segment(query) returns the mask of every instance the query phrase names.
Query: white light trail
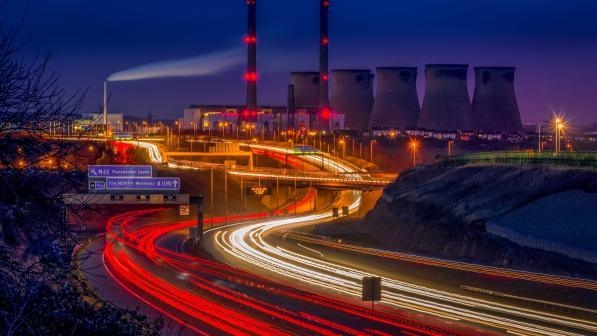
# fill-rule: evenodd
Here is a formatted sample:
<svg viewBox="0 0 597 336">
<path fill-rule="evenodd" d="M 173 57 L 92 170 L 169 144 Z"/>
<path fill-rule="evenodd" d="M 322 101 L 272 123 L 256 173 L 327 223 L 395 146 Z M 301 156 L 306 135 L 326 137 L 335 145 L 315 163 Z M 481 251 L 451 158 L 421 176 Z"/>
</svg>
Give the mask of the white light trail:
<svg viewBox="0 0 597 336">
<path fill-rule="evenodd" d="M 406 308 L 451 319 L 463 319 L 488 326 L 528 335 L 560 335 L 575 336 L 579 334 L 564 329 L 568 327 L 597 333 L 597 323 L 518 307 L 465 296 L 399 281 L 394 279 L 383 279 L 383 304 Z M 214 235 L 217 245 L 227 253 L 243 261 L 276 273 L 299 281 L 305 284 L 354 296 L 360 296 L 361 286 L 360 282 L 363 276 L 374 275 L 362 271 L 317 259 L 268 244 L 265 239 L 270 231 L 277 229 L 287 229 L 293 226 L 325 222 L 332 220 L 332 212 L 328 210 L 319 213 L 289 218 L 273 220 L 250 224 L 232 230 L 226 235 Z M 347 179 L 361 179 L 360 174 L 349 174 L 356 171 L 343 162 L 325 158 L 327 167 L 333 172 L 345 174 Z M 353 200 L 349 207 L 351 212 L 357 211 L 361 201 L 361 193 L 357 191 L 343 193 Z M 250 147 L 289 154 L 289 149 L 260 145 L 251 145 Z M 304 156 L 307 161 L 320 162 L 322 157 Z M 563 330 L 551 326 L 563 326 Z M 535 322 L 547 324 L 548 326 L 540 325 Z"/>
</svg>

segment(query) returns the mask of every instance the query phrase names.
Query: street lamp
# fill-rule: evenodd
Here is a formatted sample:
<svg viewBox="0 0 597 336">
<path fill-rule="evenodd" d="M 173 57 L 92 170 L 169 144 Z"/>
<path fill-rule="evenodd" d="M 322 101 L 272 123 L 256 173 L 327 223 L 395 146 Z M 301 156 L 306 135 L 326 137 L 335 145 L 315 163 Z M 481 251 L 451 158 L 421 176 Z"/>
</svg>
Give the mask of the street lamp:
<svg viewBox="0 0 597 336">
<path fill-rule="evenodd" d="M 413 155 L 413 166 L 417 165 L 416 164 L 416 153 L 418 145 L 416 139 L 411 139 L 410 145 Z"/>
<path fill-rule="evenodd" d="M 222 139 L 224 139 L 224 124 L 223 122 L 219 122 L 218 125 L 221 129 L 222 133 Z"/>
<path fill-rule="evenodd" d="M 343 148 L 343 154 L 342 156 L 344 160 L 345 158 L 346 142 L 344 139 L 340 139 L 339 142 L 339 144 L 341 144 Z"/>
<path fill-rule="evenodd" d="M 178 130 L 177 145 L 177 151 L 180 151 L 180 145 L 181 129 L 181 123 L 178 121 L 177 121 L 174 123 L 178 126 Z"/>
<path fill-rule="evenodd" d="M 373 143 L 377 141 L 374 139 L 370 139 L 370 162 L 373 163 Z"/>
<path fill-rule="evenodd" d="M 563 131 L 565 126 L 564 121 L 561 117 L 556 117 L 554 121 L 555 123 L 555 142 L 554 140 L 555 153 L 556 155 L 560 153 L 561 149 L 561 145 L 560 143 L 562 131 Z"/>
<path fill-rule="evenodd" d="M 455 142 L 453 140 L 449 140 L 448 143 L 448 156 L 451 157 L 452 148 L 452 144 Z"/>
</svg>

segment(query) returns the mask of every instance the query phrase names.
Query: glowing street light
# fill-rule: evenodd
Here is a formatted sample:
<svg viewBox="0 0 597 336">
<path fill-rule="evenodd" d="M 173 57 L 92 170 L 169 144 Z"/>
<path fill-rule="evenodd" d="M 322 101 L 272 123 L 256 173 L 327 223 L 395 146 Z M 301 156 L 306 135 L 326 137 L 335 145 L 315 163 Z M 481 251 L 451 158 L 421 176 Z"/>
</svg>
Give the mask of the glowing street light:
<svg viewBox="0 0 597 336">
<path fill-rule="evenodd" d="M 565 127 L 565 124 L 563 119 L 559 117 L 556 117 L 554 121 L 555 123 L 555 144 L 554 142 L 555 149 L 555 153 L 556 155 L 560 153 L 561 149 L 561 134 Z"/>
<path fill-rule="evenodd" d="M 344 139 L 340 139 L 339 142 L 339 144 L 341 144 L 343 148 L 343 160 L 345 157 L 346 145 L 346 141 Z"/>
<path fill-rule="evenodd" d="M 418 141 L 417 143 L 416 139 L 412 139 L 410 143 L 410 145 L 413 155 L 413 166 L 417 165 L 416 164 L 416 154 L 418 146 Z"/>
<path fill-rule="evenodd" d="M 452 147 L 452 146 L 454 143 L 454 141 L 453 140 L 449 140 L 448 143 L 448 156 L 451 157 Z"/>
<path fill-rule="evenodd" d="M 375 139 L 371 139 L 370 142 L 370 162 L 373 163 L 373 143 L 377 141 Z"/>
</svg>

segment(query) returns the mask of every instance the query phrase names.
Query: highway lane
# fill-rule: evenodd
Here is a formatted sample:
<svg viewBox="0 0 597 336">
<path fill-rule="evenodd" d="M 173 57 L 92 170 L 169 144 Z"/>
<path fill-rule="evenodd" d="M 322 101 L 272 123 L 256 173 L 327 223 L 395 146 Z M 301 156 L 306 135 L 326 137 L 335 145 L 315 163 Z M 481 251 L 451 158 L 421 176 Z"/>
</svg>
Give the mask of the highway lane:
<svg viewBox="0 0 597 336">
<path fill-rule="evenodd" d="M 317 214 L 311 214 L 298 218 L 270 221 L 262 223 L 246 225 L 238 229 L 215 232 L 213 238 L 219 248 L 229 255 L 225 256 L 217 251 L 211 251 L 216 255 L 243 268 L 254 270 L 256 266 L 285 277 L 298 280 L 302 283 L 354 296 L 359 295 L 359 278 L 367 273 L 306 256 L 304 251 L 298 253 L 272 246 L 265 242 L 270 230 L 283 228 L 287 231 L 290 227 L 331 220 L 330 211 Z M 436 315 L 448 319 L 461 319 L 492 327 L 496 327 L 513 333 L 549 335 L 576 335 L 571 330 L 578 329 L 590 332 L 596 332 L 595 325 L 589 321 L 576 320 L 551 314 L 538 313 L 509 306 L 501 306 L 485 300 L 479 302 L 470 297 L 435 291 L 429 288 L 398 282 L 389 278 L 384 284 L 385 304 L 401 307 Z M 351 176 L 350 172 L 355 171 L 353 167 L 344 166 L 341 162 L 328 158 L 326 164 L 332 171 L 344 173 L 349 178 L 363 178 L 355 174 Z M 358 207 L 360 192 L 346 192 L 345 198 L 351 199 L 343 204 L 350 204 L 352 212 Z M 289 149 L 258 145 L 261 149 L 287 153 Z M 315 163 L 322 158 L 305 156 L 305 159 Z M 475 310 L 480 304 L 484 305 L 480 312 Z"/>
<path fill-rule="evenodd" d="M 274 230 L 289 230 L 293 227 L 313 224 L 332 220 L 331 211 L 324 211 L 319 213 L 306 215 L 296 218 L 273 220 L 245 225 L 234 229 L 218 230 L 209 237 L 214 243 L 207 245 L 210 252 L 219 259 L 225 260 L 241 268 L 254 271 L 257 266 L 264 271 L 277 277 L 291 278 L 299 284 L 330 292 L 342 293 L 355 297 L 360 295 L 360 281 L 362 277 L 371 274 L 358 269 L 328 262 L 316 256 L 310 256 L 304 251 L 294 252 L 268 242 L 267 237 Z M 491 328 L 498 328 L 505 332 L 527 335 L 580 335 L 597 332 L 597 324 L 593 321 L 588 321 L 506 305 L 483 299 L 460 295 L 399 281 L 395 279 L 384 279 L 384 304 L 391 306 L 404 308 L 453 320 L 463 320 Z M 360 193 L 345 192 L 347 200 L 341 204 L 348 204 L 353 212 L 359 207 Z M 340 160 L 334 161 L 325 164 L 333 169 L 350 171 L 351 167 L 346 167 Z M 288 150 L 261 145 L 263 149 L 283 152 Z M 347 178 L 361 178 L 357 175 L 353 176 L 346 174 Z M 322 159 L 313 157 L 312 160 Z"/>
<path fill-rule="evenodd" d="M 199 334 L 268 335 L 474 335 L 450 325 L 451 330 L 447 329 L 445 324 L 435 320 L 436 324 L 409 319 L 399 312 L 389 313 L 379 312 L 357 305 L 309 293 L 244 272 L 201 256 L 195 256 L 178 252 L 188 226 L 194 225 L 193 221 L 173 222 L 161 219 L 157 222 L 151 222 L 161 209 L 133 212 L 116 217 L 109 222 L 109 239 L 105 251 L 105 260 L 109 272 L 117 282 L 136 297 Z M 143 220 L 142 216 L 150 216 L 148 220 Z"/>
</svg>

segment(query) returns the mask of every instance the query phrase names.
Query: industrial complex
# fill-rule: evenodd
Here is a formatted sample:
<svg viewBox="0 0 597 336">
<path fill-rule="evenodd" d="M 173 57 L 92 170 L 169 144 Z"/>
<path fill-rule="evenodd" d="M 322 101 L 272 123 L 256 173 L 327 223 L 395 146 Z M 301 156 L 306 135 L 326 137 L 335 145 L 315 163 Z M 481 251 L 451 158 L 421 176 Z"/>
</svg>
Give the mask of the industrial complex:
<svg viewBox="0 0 597 336">
<path fill-rule="evenodd" d="M 320 44 L 319 71 L 298 71 L 290 73 L 286 106 L 273 106 L 259 105 L 257 101 L 257 21 L 256 0 L 248 0 L 247 4 L 248 10 L 248 30 L 244 40 L 247 46 L 247 63 L 245 77 L 247 93 L 245 105 L 190 105 L 179 122 L 184 130 L 196 129 L 204 131 L 226 128 L 230 132 L 253 130 L 268 133 L 283 130 L 307 131 L 314 130 L 346 130 L 363 131 L 371 129 L 385 129 L 469 130 L 507 132 L 514 133 L 523 130 L 515 92 L 513 67 L 478 67 L 474 68 L 476 81 L 472 104 L 468 90 L 469 66 L 464 64 L 427 64 L 424 69 L 425 83 L 424 97 L 420 105 L 416 86 L 418 71 L 417 67 L 378 67 L 375 74 L 369 69 L 329 69 L 329 17 L 330 3 L 326 0 L 320 0 Z"/>
</svg>

